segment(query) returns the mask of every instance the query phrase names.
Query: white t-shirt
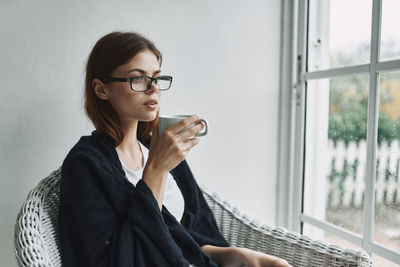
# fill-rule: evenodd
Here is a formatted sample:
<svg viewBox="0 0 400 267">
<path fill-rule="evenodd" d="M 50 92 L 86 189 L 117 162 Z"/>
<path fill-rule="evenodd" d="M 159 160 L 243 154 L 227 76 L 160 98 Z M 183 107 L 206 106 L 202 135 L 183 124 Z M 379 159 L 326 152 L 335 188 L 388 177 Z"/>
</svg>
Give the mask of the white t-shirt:
<svg viewBox="0 0 400 267">
<path fill-rule="evenodd" d="M 163 204 L 168 210 L 176 219 L 179 223 L 183 215 L 184 209 L 184 200 L 181 192 L 175 180 L 172 175 L 168 173 L 167 181 L 166 181 L 164 193 Z M 127 167 L 120 158 L 120 160 L 122 167 L 125 172 L 126 177 L 132 184 L 136 186 L 137 182 L 142 178 L 144 168 L 137 170 L 132 170 Z M 148 158 L 148 150 L 140 141 L 139 143 L 143 154 L 144 160 L 144 167 L 146 163 Z"/>
</svg>

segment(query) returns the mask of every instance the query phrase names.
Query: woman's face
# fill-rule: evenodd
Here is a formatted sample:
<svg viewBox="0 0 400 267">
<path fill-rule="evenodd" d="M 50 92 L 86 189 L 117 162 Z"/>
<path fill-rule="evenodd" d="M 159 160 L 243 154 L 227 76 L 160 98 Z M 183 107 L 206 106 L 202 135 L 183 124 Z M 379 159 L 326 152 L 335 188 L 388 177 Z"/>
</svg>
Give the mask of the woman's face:
<svg viewBox="0 0 400 267">
<path fill-rule="evenodd" d="M 152 81 L 150 89 L 144 92 L 137 92 L 132 90 L 128 82 L 110 82 L 112 83 L 103 84 L 107 98 L 119 116 L 120 120 L 124 124 L 132 120 L 143 121 L 153 121 L 156 117 L 158 108 L 158 104 L 152 106 L 146 105 L 144 104 L 152 99 L 159 103 L 161 92 Z M 135 76 L 140 76 L 144 75 L 154 77 L 160 76 L 160 68 L 156 55 L 150 50 L 146 49 L 136 55 L 125 64 L 118 67 L 111 75 L 111 77 L 128 78 Z"/>
</svg>

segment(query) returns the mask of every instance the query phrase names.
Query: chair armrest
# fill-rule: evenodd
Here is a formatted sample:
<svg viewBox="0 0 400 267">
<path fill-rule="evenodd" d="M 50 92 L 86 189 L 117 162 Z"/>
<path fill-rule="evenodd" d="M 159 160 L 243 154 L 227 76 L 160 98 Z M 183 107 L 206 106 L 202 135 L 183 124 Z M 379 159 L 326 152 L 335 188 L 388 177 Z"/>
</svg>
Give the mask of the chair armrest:
<svg viewBox="0 0 400 267">
<path fill-rule="evenodd" d="M 228 202 L 224 200 L 205 186 L 200 184 L 203 194 L 214 215 L 219 229 L 221 233 L 231 246 L 240 247 L 244 247 L 282 258 L 286 260 L 293 266 L 315 267 L 326 266 L 357 266 L 362 267 L 373 266 L 370 257 L 365 251 L 358 251 L 347 249 L 334 245 L 329 245 L 322 241 L 314 240 L 298 233 L 289 231 L 281 227 L 270 227 L 265 225 L 261 225 L 247 216 L 242 214 L 237 208 L 231 206 Z"/>
</svg>

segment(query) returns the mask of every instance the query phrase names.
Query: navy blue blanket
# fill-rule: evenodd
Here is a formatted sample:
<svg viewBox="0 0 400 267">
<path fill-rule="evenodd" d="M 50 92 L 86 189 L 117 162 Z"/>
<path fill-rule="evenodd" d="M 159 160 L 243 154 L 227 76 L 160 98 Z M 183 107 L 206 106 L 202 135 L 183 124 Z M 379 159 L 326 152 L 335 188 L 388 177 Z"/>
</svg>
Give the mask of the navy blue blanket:
<svg viewBox="0 0 400 267">
<path fill-rule="evenodd" d="M 83 136 L 71 150 L 64 161 L 62 167 L 59 215 L 59 237 L 63 266 L 85 267 L 96 266 L 128 267 L 187 266 L 191 264 L 198 266 L 218 266 L 207 253 L 201 250 L 202 245 L 229 246 L 217 229 L 215 220 L 185 160 L 170 172 L 176 181 L 184 197 L 185 207 L 181 222 L 177 221 L 163 205 L 161 212 L 156 199 L 149 187 L 141 180 L 134 186 L 127 180 L 115 149 L 115 142 L 109 137 L 95 130 L 91 136 Z M 149 149 L 151 138 L 142 143 Z"/>
</svg>

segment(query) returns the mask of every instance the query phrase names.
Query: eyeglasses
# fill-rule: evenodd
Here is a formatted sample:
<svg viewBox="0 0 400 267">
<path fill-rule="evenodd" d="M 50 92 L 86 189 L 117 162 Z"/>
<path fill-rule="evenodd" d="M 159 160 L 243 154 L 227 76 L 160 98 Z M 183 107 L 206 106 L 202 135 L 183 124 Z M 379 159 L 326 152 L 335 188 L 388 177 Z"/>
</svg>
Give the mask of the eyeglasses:
<svg viewBox="0 0 400 267">
<path fill-rule="evenodd" d="M 105 83 L 116 82 L 129 82 L 132 90 L 135 91 L 140 92 L 144 92 L 150 89 L 152 81 L 153 83 L 154 81 L 160 91 L 164 91 L 168 90 L 170 88 L 172 81 L 173 77 L 171 76 L 167 76 L 163 75 L 165 76 L 160 76 L 153 78 L 154 77 L 144 76 L 135 76 L 130 78 L 126 78 L 104 77 L 98 77 L 101 81 Z"/>
</svg>

